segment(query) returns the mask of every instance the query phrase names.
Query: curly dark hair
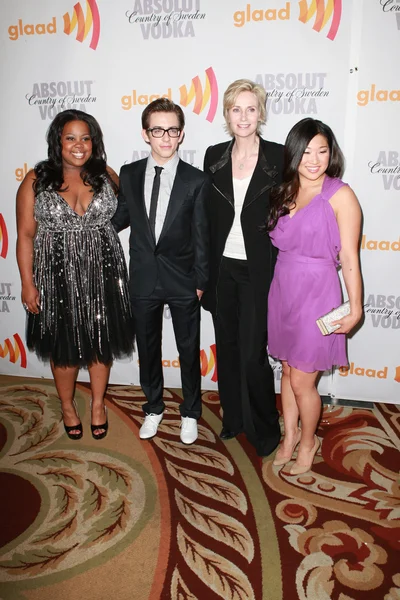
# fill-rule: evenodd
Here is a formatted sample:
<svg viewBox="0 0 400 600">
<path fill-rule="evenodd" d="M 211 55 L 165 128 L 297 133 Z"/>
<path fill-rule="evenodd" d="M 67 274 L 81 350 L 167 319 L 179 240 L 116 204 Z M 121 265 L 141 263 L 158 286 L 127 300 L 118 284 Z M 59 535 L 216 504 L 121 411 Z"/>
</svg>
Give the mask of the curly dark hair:
<svg viewBox="0 0 400 600">
<path fill-rule="evenodd" d="M 289 207 L 292 207 L 296 200 L 300 185 L 298 169 L 304 153 L 310 141 L 318 134 L 322 135 L 327 141 L 330 153 L 329 162 L 326 172 L 329 177 L 342 177 L 344 170 L 344 157 L 336 139 L 330 127 L 322 122 L 311 118 L 305 118 L 293 126 L 289 133 L 285 142 L 284 155 L 284 164 L 283 179 L 282 183 L 271 190 L 270 197 L 270 208 L 268 217 L 265 226 L 265 231 L 270 231 L 275 228 L 280 217 L 289 213 Z"/>
<path fill-rule="evenodd" d="M 82 168 L 81 177 L 85 185 L 90 186 L 94 193 L 99 193 L 104 183 L 104 177 L 108 180 L 116 193 L 117 187 L 107 171 L 107 161 L 103 140 L 103 135 L 100 126 L 93 116 L 80 110 L 70 109 L 58 113 L 50 125 L 46 135 L 46 140 L 48 144 L 48 159 L 37 163 L 34 169 L 36 177 L 34 184 L 34 190 L 36 195 L 50 187 L 56 191 L 64 191 L 68 188 L 61 189 L 64 183 L 61 137 L 66 124 L 72 121 L 84 121 L 88 126 L 92 144 L 92 155 Z"/>
</svg>

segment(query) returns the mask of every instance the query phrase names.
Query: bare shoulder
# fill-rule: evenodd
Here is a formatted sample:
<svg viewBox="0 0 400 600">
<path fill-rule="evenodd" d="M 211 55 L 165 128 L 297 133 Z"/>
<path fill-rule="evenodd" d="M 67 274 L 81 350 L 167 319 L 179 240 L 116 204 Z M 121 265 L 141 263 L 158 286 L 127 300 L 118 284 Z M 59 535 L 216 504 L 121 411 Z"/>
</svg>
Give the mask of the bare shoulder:
<svg viewBox="0 0 400 600">
<path fill-rule="evenodd" d="M 118 187 L 119 185 L 119 178 L 115 171 L 109 166 L 107 165 L 106 169 L 111 178 Z"/>
<path fill-rule="evenodd" d="M 36 179 L 36 175 L 32 169 L 26 175 L 24 179 L 20 185 L 17 193 L 16 202 L 17 228 L 20 235 L 23 232 L 33 235 L 36 229 L 36 222 L 34 218 L 35 193 L 33 185 Z"/>
<path fill-rule="evenodd" d="M 332 197 L 330 200 L 330 203 L 336 214 L 339 212 L 350 210 L 361 210 L 357 197 L 351 187 L 347 185 L 343 185 Z"/>
<path fill-rule="evenodd" d="M 32 194 L 32 197 L 34 194 L 33 185 L 36 179 L 35 171 L 32 168 L 26 175 L 20 185 L 17 192 L 18 196 L 23 195 L 28 195 Z"/>
<path fill-rule="evenodd" d="M 36 177 L 34 169 L 30 169 L 32 170 L 28 171 L 21 184 L 20 187 L 23 186 L 27 187 L 32 186 L 36 179 Z"/>
</svg>

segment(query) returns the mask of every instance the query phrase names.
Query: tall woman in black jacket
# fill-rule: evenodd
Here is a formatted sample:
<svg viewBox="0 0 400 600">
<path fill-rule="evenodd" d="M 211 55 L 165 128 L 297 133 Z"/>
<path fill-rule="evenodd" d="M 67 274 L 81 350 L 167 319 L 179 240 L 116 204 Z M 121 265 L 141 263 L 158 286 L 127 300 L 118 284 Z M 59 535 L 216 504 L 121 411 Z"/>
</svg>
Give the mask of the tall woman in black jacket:
<svg viewBox="0 0 400 600">
<path fill-rule="evenodd" d="M 210 226 L 210 284 L 202 300 L 203 307 L 212 313 L 216 336 L 219 392 L 223 415 L 223 426 L 220 436 L 225 441 L 244 431 L 260 456 L 269 455 L 278 445 L 280 434 L 276 405 L 273 373 L 268 361 L 267 350 L 267 299 L 274 268 L 276 256 L 268 236 L 260 230 L 268 212 L 270 188 L 280 183 L 283 160 L 283 146 L 260 138 L 260 130 L 266 119 L 266 93 L 264 88 L 246 79 L 241 79 L 230 84 L 224 95 L 223 107 L 227 130 L 233 140 L 207 148 L 203 169 L 211 176 L 213 184 L 208 203 Z"/>
</svg>

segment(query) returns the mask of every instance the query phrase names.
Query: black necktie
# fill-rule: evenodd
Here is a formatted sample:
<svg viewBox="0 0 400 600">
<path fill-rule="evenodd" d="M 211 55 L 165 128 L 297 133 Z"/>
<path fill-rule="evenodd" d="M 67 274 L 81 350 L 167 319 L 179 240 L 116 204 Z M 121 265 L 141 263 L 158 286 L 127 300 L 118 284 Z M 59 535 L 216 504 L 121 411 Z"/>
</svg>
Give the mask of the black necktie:
<svg viewBox="0 0 400 600">
<path fill-rule="evenodd" d="M 149 221 L 151 230 L 153 234 L 154 239 L 156 240 L 155 231 L 155 226 L 157 207 L 160 185 L 160 180 L 161 172 L 164 168 L 155 165 L 155 173 L 151 195 L 149 215 Z"/>
</svg>

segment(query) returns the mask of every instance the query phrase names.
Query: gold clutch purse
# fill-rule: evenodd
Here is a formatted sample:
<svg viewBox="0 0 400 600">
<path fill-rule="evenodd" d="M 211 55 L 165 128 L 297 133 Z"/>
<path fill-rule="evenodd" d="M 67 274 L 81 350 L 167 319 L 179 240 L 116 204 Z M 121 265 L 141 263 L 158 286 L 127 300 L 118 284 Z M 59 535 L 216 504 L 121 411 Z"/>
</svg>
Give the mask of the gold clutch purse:
<svg viewBox="0 0 400 600">
<path fill-rule="evenodd" d="M 332 322 L 336 321 L 350 314 L 350 305 L 349 301 L 347 301 L 318 319 L 317 318 L 316 322 L 320 330 L 323 335 L 329 335 L 341 326 L 338 325 L 332 325 Z"/>
</svg>

